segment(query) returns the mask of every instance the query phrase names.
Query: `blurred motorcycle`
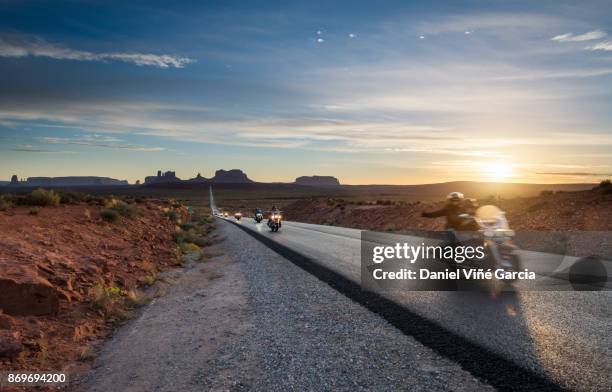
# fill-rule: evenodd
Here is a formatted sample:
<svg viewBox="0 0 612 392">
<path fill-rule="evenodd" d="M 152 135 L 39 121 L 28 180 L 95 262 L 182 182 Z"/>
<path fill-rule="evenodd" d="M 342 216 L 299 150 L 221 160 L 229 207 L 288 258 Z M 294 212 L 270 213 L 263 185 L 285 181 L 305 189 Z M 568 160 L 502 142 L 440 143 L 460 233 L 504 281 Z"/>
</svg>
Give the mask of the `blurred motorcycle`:
<svg viewBox="0 0 612 392">
<path fill-rule="evenodd" d="M 238 221 L 240 221 L 242 217 L 242 213 L 238 212 L 234 214 L 235 219 Z"/>
<path fill-rule="evenodd" d="M 280 229 L 282 225 L 281 220 L 282 220 L 282 216 L 279 211 L 273 211 L 271 214 L 267 224 L 270 228 L 272 232 L 276 232 Z"/>
<path fill-rule="evenodd" d="M 258 209 L 256 209 L 254 213 L 254 219 L 257 223 L 261 223 L 264 217 L 262 211 Z"/>
<path fill-rule="evenodd" d="M 494 205 L 486 205 L 477 209 L 473 215 L 467 214 L 462 214 L 458 216 L 465 221 L 465 226 L 474 228 L 477 230 L 455 232 L 456 241 L 460 243 L 473 242 L 479 243 L 484 245 L 485 253 L 488 266 L 494 270 L 501 269 L 507 272 L 521 271 L 520 249 L 512 242 L 515 232 L 510 228 L 504 212 Z M 482 264 L 476 263 L 464 263 L 463 268 L 482 267 Z"/>
</svg>

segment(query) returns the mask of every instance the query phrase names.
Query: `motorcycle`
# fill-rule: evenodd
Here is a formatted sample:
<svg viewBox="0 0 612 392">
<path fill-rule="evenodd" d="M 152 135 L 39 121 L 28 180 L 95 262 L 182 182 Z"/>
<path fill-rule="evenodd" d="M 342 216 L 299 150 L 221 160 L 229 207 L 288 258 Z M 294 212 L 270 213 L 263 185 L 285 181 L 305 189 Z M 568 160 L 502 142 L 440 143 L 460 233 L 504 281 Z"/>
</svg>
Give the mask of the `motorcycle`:
<svg viewBox="0 0 612 392">
<path fill-rule="evenodd" d="M 281 222 L 282 216 L 279 212 L 272 212 L 269 219 L 267 224 L 270 228 L 272 232 L 276 232 L 281 228 L 282 224 Z"/>
<path fill-rule="evenodd" d="M 489 264 L 486 266 L 494 270 L 500 269 L 506 272 L 521 271 L 520 249 L 512 242 L 515 232 L 510 228 L 504 212 L 496 206 L 490 205 L 479 207 L 473 215 L 467 214 L 461 214 L 459 217 L 463 219 L 466 227 L 473 227 L 475 231 L 463 231 L 454 233 L 457 242 L 462 243 L 470 242 L 474 241 L 484 246 L 486 258 L 485 259 Z M 463 268 L 483 267 L 482 262 L 478 263 L 464 263 Z M 508 279 L 507 283 L 516 279 Z"/>
<path fill-rule="evenodd" d="M 242 217 L 242 214 L 239 212 L 238 212 L 234 214 L 235 219 L 238 221 L 240 221 Z"/>
<path fill-rule="evenodd" d="M 263 218 L 263 213 L 261 211 L 257 210 L 254 215 L 254 219 L 257 223 L 261 223 L 264 217 Z"/>
</svg>

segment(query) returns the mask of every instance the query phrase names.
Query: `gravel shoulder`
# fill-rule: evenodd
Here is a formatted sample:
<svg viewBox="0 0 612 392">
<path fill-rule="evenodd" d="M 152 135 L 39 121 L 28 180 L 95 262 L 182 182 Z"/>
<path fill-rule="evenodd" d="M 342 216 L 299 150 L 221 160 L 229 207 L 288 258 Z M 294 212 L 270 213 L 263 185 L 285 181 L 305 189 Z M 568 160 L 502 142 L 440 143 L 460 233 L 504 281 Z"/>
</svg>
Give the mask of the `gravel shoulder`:
<svg viewBox="0 0 612 392">
<path fill-rule="evenodd" d="M 80 380 L 76 390 L 91 391 L 158 391 L 247 390 L 270 391 L 305 390 L 445 390 L 493 390 L 453 362 L 438 355 L 412 338 L 403 334 L 383 319 L 352 301 L 275 253 L 230 223 L 219 221 L 217 226 L 221 236 L 227 238 L 215 249 L 220 255 L 202 263 L 195 263 L 169 277 L 167 292 L 146 307 L 137 318 L 119 330 L 101 351 L 92 370 Z"/>
</svg>

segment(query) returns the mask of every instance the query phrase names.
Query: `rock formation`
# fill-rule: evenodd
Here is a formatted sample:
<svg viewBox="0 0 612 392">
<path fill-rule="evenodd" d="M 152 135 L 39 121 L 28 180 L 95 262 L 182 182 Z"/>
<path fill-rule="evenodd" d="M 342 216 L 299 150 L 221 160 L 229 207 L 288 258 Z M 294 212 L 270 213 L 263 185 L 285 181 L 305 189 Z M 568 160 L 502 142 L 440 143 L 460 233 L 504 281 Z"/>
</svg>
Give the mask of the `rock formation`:
<svg viewBox="0 0 612 392">
<path fill-rule="evenodd" d="M 214 176 L 211 180 L 211 182 L 215 183 L 253 183 L 253 181 L 247 177 L 246 173 L 239 169 L 225 170 L 221 169 L 216 171 Z"/>
<path fill-rule="evenodd" d="M 338 179 L 332 176 L 320 176 L 314 175 L 312 176 L 304 176 L 296 178 L 295 183 L 299 185 L 316 186 L 337 186 L 341 184 Z"/>
</svg>

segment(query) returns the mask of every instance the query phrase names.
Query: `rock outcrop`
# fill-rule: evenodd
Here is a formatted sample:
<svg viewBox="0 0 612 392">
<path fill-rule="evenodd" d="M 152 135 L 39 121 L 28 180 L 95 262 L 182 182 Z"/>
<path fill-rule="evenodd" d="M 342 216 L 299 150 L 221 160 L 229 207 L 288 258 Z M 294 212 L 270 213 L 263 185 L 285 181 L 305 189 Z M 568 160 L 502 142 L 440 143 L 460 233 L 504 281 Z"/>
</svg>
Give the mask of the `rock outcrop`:
<svg viewBox="0 0 612 392">
<path fill-rule="evenodd" d="M 147 185 L 151 184 L 170 183 L 177 183 L 183 181 L 177 177 L 174 171 L 167 171 L 163 173 L 159 169 L 156 176 L 149 176 L 145 177 L 144 184 Z"/>
<path fill-rule="evenodd" d="M 341 185 L 339 181 L 336 177 L 330 176 L 320 176 L 315 175 L 311 176 L 304 176 L 296 178 L 295 183 L 299 185 L 316 186 L 336 186 Z"/>
<path fill-rule="evenodd" d="M 53 314 L 57 312 L 59 308 L 59 294 L 55 287 L 45 279 L 38 276 L 34 270 L 25 268 L 15 265 L 11 265 L 7 263 L 5 266 L 9 270 L 0 277 L 0 308 L 6 314 L 23 316 L 30 315 L 35 316 Z"/>
<path fill-rule="evenodd" d="M 0 330 L 0 358 L 6 358 L 10 360 L 14 360 L 23 350 L 23 346 L 20 341 L 20 336 L 19 332 L 4 330 Z"/>
<path fill-rule="evenodd" d="M 225 170 L 221 169 L 216 171 L 214 176 L 211 180 L 211 182 L 224 183 L 253 183 L 253 181 L 247 177 L 246 173 L 239 169 Z"/>
<path fill-rule="evenodd" d="M 85 176 L 68 176 L 66 177 L 30 177 L 25 181 L 15 182 L 11 181 L 11 185 L 32 186 L 38 186 L 42 187 L 53 186 L 91 186 L 128 185 L 127 181 L 107 177 Z"/>
</svg>

